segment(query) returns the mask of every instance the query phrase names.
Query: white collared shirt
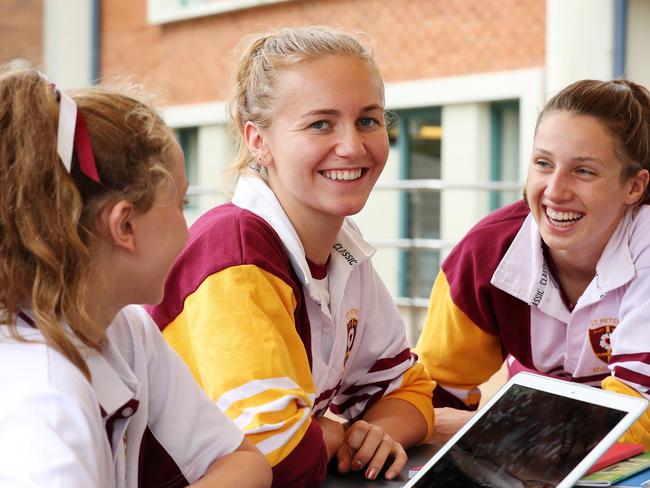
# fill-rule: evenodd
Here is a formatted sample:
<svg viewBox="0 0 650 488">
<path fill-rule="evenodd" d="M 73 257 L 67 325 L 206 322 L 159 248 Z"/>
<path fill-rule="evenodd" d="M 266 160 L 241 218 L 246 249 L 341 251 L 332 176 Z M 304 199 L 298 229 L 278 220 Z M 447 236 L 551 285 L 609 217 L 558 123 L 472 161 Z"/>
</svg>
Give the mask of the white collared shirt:
<svg viewBox="0 0 650 488">
<path fill-rule="evenodd" d="M 141 443 L 147 427 L 177 465 L 188 483 L 198 480 L 214 460 L 235 450 L 243 440 L 243 434 L 198 387 L 182 360 L 167 346 L 156 326 L 141 307 L 129 306 L 119 312 L 107 332 L 108 343 L 101 353 L 86 347 L 82 351 L 91 373 L 92 383 L 64 356 L 42 343 L 16 341 L 10 338 L 6 327 L 0 329 L 0 486 L 105 487 L 137 487 Z M 20 320 L 17 327 L 22 336 L 32 340 L 42 340 L 39 331 Z M 108 439 L 107 430 L 112 430 L 112 439 Z"/>
</svg>

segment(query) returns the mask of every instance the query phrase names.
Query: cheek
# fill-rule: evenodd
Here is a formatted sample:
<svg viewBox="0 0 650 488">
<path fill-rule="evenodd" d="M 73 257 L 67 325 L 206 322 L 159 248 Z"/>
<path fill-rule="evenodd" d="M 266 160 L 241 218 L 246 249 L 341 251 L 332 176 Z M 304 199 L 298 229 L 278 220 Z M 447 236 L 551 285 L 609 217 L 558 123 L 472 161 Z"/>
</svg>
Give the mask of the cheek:
<svg viewBox="0 0 650 488">
<path fill-rule="evenodd" d="M 389 152 L 389 142 L 387 133 L 382 133 L 377 139 L 376 141 L 372 141 L 372 143 L 370 147 L 375 159 L 379 163 L 385 164 L 388 158 Z"/>
</svg>

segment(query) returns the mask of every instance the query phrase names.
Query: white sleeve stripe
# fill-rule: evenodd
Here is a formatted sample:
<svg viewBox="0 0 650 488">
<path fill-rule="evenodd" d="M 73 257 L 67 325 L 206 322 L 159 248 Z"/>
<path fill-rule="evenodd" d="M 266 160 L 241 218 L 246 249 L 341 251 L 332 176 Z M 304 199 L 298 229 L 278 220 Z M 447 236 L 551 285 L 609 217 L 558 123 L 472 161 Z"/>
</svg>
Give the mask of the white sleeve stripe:
<svg viewBox="0 0 650 488">
<path fill-rule="evenodd" d="M 305 405 L 304 401 L 301 397 L 294 395 L 286 395 L 275 400 L 255 407 L 245 408 L 239 416 L 233 419 L 234 421 L 240 429 L 244 429 L 258 413 L 278 411 L 284 410 L 289 404 L 295 400 L 298 408 L 302 408 L 306 407 L 310 409 L 310 405 Z"/>
<path fill-rule="evenodd" d="M 301 390 L 299 386 L 288 377 L 277 377 L 279 378 L 256 379 L 232 389 L 221 395 L 217 402 L 217 406 L 223 411 L 227 411 L 233 404 L 239 401 L 256 395 L 266 390 L 272 389 Z M 306 395 L 310 397 L 314 397 L 316 395 Z"/>
<path fill-rule="evenodd" d="M 264 440 L 257 444 L 256 445 L 259 450 L 265 455 L 286 444 L 300 428 L 309 418 L 311 410 L 307 408 L 305 408 L 301 417 L 291 428 L 286 431 L 279 432 L 278 434 Z"/>
</svg>

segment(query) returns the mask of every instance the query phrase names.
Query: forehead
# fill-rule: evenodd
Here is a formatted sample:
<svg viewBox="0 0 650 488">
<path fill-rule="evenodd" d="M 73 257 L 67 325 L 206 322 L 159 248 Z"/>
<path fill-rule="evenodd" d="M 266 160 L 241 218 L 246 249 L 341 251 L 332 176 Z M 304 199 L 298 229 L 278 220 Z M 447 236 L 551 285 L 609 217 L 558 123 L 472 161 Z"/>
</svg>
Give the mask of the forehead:
<svg viewBox="0 0 650 488">
<path fill-rule="evenodd" d="M 371 105 L 383 106 L 384 100 L 383 82 L 377 68 L 370 62 L 356 57 L 332 55 L 321 58 L 303 61 L 283 69 L 277 80 L 275 110 L 279 112 L 289 110 L 296 110 L 302 113 L 323 109 L 355 109 Z"/>
<path fill-rule="evenodd" d="M 595 117 L 563 111 L 546 112 L 539 123 L 535 136 L 535 147 L 554 152 L 570 153 L 575 151 L 574 157 L 582 157 L 591 156 L 605 158 L 616 157 L 615 150 L 615 139 L 605 124 Z"/>
</svg>

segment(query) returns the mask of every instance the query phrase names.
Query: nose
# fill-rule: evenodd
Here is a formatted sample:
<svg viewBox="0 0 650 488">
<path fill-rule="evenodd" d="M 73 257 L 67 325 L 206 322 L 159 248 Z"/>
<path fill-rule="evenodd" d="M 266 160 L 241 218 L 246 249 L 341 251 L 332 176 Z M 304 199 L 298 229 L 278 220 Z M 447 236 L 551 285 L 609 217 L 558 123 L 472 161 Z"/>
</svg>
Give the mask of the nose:
<svg viewBox="0 0 650 488">
<path fill-rule="evenodd" d="M 568 200 L 572 197 L 573 193 L 571 180 L 571 176 L 566 172 L 561 170 L 557 170 L 550 175 L 544 192 L 546 197 L 555 202 Z"/>
<path fill-rule="evenodd" d="M 342 127 L 337 137 L 335 152 L 337 156 L 350 159 L 359 159 L 365 157 L 366 153 L 365 142 L 362 133 L 361 135 L 356 127 Z"/>
</svg>

